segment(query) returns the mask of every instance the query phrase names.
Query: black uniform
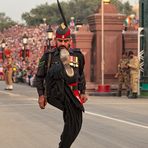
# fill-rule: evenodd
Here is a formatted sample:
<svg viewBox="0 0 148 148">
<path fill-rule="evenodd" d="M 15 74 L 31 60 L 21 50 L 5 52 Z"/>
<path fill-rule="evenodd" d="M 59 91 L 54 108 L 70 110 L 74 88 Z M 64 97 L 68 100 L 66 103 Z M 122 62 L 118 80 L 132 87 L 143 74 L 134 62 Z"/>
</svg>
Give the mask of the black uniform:
<svg viewBox="0 0 148 148">
<path fill-rule="evenodd" d="M 84 111 L 83 105 L 80 102 L 74 94 L 72 88 L 68 85 L 71 84 L 79 84 L 74 86 L 74 89 L 77 89 L 82 93 L 84 94 L 85 92 L 85 79 L 83 70 L 84 68 L 84 57 L 82 53 L 81 53 L 79 49 L 73 49 L 69 50 L 71 56 L 73 57 L 77 57 L 78 61 L 79 62 L 71 64 L 71 68 L 72 67 L 74 71 L 74 75 L 70 78 L 66 73 L 63 64 L 60 59 L 60 52 L 58 48 L 56 48 L 51 52 L 46 52 L 42 57 L 39 64 L 38 69 L 36 76 L 36 85 L 39 96 L 42 95 L 46 94 L 47 98 L 47 102 L 54 106 L 63 111 L 64 127 L 61 137 L 61 140 L 59 144 L 59 148 L 70 148 L 71 145 L 77 136 L 81 128 L 82 122 L 82 111 Z M 48 69 L 48 58 L 51 56 L 50 65 Z"/>
</svg>

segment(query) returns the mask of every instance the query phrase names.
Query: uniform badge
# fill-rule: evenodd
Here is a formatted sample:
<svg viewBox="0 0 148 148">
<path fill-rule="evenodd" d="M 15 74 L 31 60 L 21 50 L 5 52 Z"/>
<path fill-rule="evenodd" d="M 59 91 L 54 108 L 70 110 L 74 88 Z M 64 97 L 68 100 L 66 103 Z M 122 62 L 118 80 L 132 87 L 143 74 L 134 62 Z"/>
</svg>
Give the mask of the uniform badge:
<svg viewBox="0 0 148 148">
<path fill-rule="evenodd" d="M 78 57 L 74 56 L 70 56 L 70 65 L 74 67 L 78 67 Z"/>
</svg>

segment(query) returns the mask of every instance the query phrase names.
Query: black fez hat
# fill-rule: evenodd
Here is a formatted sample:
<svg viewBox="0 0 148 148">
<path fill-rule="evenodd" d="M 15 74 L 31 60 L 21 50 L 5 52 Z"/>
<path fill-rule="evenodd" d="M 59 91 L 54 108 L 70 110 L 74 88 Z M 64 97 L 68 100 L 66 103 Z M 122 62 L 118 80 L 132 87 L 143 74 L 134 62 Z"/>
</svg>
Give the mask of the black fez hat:
<svg viewBox="0 0 148 148">
<path fill-rule="evenodd" d="M 64 38 L 62 39 L 66 38 L 70 38 L 70 29 L 63 24 L 65 23 L 62 23 L 58 28 L 56 31 L 56 38 Z"/>
<path fill-rule="evenodd" d="M 57 0 L 58 7 L 63 20 L 63 23 L 61 24 L 60 25 L 57 29 L 56 32 L 56 38 L 70 38 L 70 29 L 69 29 L 67 24 L 66 19 L 62 10 L 61 5 L 60 6 L 59 0 Z"/>
</svg>

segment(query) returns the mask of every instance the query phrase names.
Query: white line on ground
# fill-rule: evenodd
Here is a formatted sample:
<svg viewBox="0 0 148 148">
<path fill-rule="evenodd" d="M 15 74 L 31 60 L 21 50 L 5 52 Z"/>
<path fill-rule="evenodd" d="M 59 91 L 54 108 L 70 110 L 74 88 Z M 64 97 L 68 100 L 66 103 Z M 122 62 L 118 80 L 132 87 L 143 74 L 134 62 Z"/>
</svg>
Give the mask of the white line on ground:
<svg viewBox="0 0 148 148">
<path fill-rule="evenodd" d="M 37 98 L 29 97 L 24 95 L 11 93 L 11 92 L 0 91 L 0 93 L 1 93 L 12 96 L 16 96 L 20 97 L 18 96 L 26 97 L 25 101 L 26 100 L 37 101 Z"/>
<path fill-rule="evenodd" d="M 99 104 L 104 105 L 148 105 L 148 103 L 143 102 L 145 103 L 140 102 L 136 103 L 137 102 L 127 102 L 115 103 L 117 102 L 111 103 L 102 102 L 100 103 L 99 101 Z M 94 103 L 95 102 L 91 103 L 93 102 L 89 103 L 89 104 L 93 105 Z M 98 105 L 98 104 L 97 103 L 97 105 Z"/>
<path fill-rule="evenodd" d="M 131 122 L 119 119 L 110 117 L 108 116 L 106 116 L 99 114 L 87 111 L 85 111 L 86 114 L 94 116 L 103 118 L 111 120 L 118 122 L 123 123 L 134 126 L 142 128 L 148 129 L 148 126 L 143 125 Z M 0 91 L 0 93 L 7 94 L 13 96 L 23 96 L 26 97 L 24 95 L 16 94 L 8 92 L 2 91 Z M 0 104 L 0 106 L 13 106 L 20 105 L 18 106 L 23 105 L 34 105 L 32 104 L 12 104 L 8 105 Z M 32 101 L 33 100 L 37 101 L 37 99 L 35 98 L 28 98 L 27 101 L 28 99 Z M 136 104 L 138 104 L 137 102 Z"/>
<path fill-rule="evenodd" d="M 0 91 L 0 93 L 6 94 L 12 96 L 22 96 L 19 94 L 15 94 L 10 92 Z"/>
<path fill-rule="evenodd" d="M 5 107 L 18 106 L 27 106 L 30 105 L 28 106 L 32 105 L 36 105 L 34 104 L 29 103 L 31 104 L 27 103 L 29 104 L 21 104 L 17 103 L 19 104 L 0 104 L 0 107 Z"/>
<path fill-rule="evenodd" d="M 118 122 L 124 123 L 130 125 L 142 128 L 148 129 L 148 126 L 143 125 L 131 122 L 119 119 L 110 117 L 108 116 L 106 116 L 99 114 L 91 112 L 85 111 L 86 114 L 94 116 L 103 118 L 111 120 Z"/>
</svg>

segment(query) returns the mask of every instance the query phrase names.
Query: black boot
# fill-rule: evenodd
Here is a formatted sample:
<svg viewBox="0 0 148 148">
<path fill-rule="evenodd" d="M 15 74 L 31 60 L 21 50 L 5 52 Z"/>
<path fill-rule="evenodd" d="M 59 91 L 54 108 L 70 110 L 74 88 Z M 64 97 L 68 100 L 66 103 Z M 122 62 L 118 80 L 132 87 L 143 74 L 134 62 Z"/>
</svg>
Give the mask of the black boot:
<svg viewBox="0 0 148 148">
<path fill-rule="evenodd" d="M 133 93 L 133 96 L 136 100 L 137 96 L 137 93 Z"/>
<path fill-rule="evenodd" d="M 137 93 L 132 93 L 132 96 L 127 97 L 131 99 L 136 99 L 137 97 Z"/>
</svg>

